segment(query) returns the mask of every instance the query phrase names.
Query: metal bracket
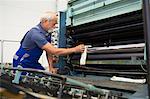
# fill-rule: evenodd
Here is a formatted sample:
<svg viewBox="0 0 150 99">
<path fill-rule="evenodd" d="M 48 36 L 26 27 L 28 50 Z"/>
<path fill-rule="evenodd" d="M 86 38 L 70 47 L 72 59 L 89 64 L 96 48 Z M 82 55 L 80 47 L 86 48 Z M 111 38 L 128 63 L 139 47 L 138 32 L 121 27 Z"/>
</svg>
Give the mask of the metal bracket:
<svg viewBox="0 0 150 99">
<path fill-rule="evenodd" d="M 21 76 L 22 71 L 16 70 L 15 76 L 13 81 L 12 79 L 12 83 L 14 83 L 19 84 L 19 80 Z M 18 68 L 22 68 L 23 67 L 19 65 Z"/>
</svg>

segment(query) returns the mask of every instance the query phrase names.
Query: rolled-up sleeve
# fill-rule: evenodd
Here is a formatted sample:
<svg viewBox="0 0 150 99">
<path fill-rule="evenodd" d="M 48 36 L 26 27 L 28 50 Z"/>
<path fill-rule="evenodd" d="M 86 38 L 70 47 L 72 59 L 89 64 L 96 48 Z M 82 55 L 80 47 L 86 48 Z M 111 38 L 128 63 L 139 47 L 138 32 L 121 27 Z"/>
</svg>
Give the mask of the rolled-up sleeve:
<svg viewBox="0 0 150 99">
<path fill-rule="evenodd" d="M 46 44 L 48 43 L 47 39 L 45 38 L 43 34 L 35 32 L 34 31 L 31 37 L 31 39 L 34 43 L 35 42 L 36 45 L 41 48 Z"/>
</svg>

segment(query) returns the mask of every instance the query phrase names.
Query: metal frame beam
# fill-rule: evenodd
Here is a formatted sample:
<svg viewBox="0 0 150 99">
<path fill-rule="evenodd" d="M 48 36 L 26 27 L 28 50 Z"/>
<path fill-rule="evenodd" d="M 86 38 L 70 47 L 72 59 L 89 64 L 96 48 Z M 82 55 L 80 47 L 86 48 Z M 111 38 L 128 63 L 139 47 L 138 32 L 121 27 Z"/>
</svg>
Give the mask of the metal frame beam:
<svg viewBox="0 0 150 99">
<path fill-rule="evenodd" d="M 146 58 L 147 62 L 147 69 L 148 73 L 147 78 L 148 82 L 147 80 L 148 86 L 149 99 L 150 97 L 150 0 L 143 0 L 143 11 L 144 25 L 145 40 L 146 46 L 146 56 L 147 60 Z"/>
<path fill-rule="evenodd" d="M 60 21 L 59 26 L 59 41 L 58 39 L 59 43 L 59 48 L 66 48 L 66 12 L 59 12 L 59 23 Z M 63 56 L 59 56 L 59 58 L 58 62 L 57 67 L 61 69 L 65 66 L 65 61 Z"/>
</svg>

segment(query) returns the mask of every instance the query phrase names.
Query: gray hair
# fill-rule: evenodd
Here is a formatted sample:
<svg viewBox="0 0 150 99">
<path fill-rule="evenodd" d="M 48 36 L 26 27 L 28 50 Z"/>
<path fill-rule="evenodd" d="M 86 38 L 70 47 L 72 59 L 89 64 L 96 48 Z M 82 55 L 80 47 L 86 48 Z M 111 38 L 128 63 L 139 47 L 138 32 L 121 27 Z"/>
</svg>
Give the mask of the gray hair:
<svg viewBox="0 0 150 99">
<path fill-rule="evenodd" d="M 46 12 L 41 16 L 40 21 L 41 22 L 42 22 L 46 20 L 50 21 L 51 20 L 55 19 L 57 17 L 57 13 L 55 12 Z"/>
<path fill-rule="evenodd" d="M 46 12 L 48 13 L 44 13 L 40 18 L 40 22 L 42 22 L 46 20 L 49 20 L 50 22 L 51 18 L 50 13 Z"/>
</svg>

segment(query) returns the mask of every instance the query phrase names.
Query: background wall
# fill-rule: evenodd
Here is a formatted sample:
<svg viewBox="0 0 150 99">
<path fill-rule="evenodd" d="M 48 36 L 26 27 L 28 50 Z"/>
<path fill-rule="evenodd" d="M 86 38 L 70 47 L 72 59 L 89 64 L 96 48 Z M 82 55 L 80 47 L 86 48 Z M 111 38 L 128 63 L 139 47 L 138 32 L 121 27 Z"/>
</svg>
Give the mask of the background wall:
<svg viewBox="0 0 150 99">
<path fill-rule="evenodd" d="M 20 41 L 26 32 L 31 28 L 39 23 L 39 17 L 43 12 L 50 11 L 56 11 L 56 0 L 0 0 L 0 40 L 5 40 Z M 3 58 L 3 62 L 12 62 L 12 58 L 14 54 L 18 48 L 19 46 L 19 42 L 4 42 L 4 46 L 3 51 L 4 49 Z M 41 63 L 46 66 L 47 64 L 47 62 L 44 55 L 43 55 L 40 60 Z M 2 51 L 0 50 L 0 57 L 2 53 L 1 53 Z M 0 48 L 1 49 L 1 45 Z M 1 60 L 0 62 L 1 64 Z"/>
</svg>

